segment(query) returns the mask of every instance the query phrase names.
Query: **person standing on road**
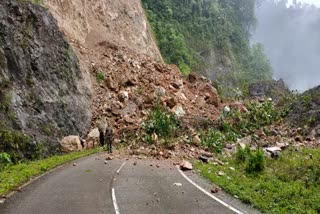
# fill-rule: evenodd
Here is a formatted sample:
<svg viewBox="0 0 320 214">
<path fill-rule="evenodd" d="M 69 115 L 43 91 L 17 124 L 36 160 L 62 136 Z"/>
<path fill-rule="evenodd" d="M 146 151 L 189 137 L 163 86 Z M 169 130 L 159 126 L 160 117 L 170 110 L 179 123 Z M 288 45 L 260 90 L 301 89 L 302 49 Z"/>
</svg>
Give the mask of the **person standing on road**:
<svg viewBox="0 0 320 214">
<path fill-rule="evenodd" d="M 102 146 L 103 147 L 105 143 L 105 136 L 106 132 L 105 134 L 107 127 L 108 129 L 108 124 L 106 118 L 107 117 L 103 117 L 98 124 L 99 134 L 100 146 Z"/>
<path fill-rule="evenodd" d="M 113 131 L 111 127 L 107 127 L 106 130 L 106 139 L 107 147 L 107 151 L 109 154 L 112 153 L 112 147 L 113 135 Z"/>
</svg>

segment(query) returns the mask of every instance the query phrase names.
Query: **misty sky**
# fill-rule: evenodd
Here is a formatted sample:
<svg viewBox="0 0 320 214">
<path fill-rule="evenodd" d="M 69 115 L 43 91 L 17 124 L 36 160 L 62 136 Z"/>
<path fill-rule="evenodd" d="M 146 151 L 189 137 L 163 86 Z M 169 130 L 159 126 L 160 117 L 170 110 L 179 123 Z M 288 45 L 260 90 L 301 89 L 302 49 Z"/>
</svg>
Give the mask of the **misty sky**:
<svg viewBox="0 0 320 214">
<path fill-rule="evenodd" d="M 288 85 L 290 89 L 295 89 L 302 91 L 320 85 L 320 5 L 320 0 L 303 0 L 303 2 L 308 3 L 314 2 L 319 5 L 319 9 L 310 7 L 287 7 L 285 3 L 277 4 L 278 0 L 265 0 L 261 7 L 257 11 L 256 16 L 257 14 L 258 23 L 256 31 L 253 36 L 253 41 L 262 43 L 264 47 L 273 68 L 274 76 L 277 79 L 282 78 Z"/>
<path fill-rule="evenodd" d="M 318 7 L 320 7 L 320 0 L 298 0 L 298 2 L 312 4 Z M 289 0 L 289 6 L 293 1 L 294 0 Z"/>
</svg>

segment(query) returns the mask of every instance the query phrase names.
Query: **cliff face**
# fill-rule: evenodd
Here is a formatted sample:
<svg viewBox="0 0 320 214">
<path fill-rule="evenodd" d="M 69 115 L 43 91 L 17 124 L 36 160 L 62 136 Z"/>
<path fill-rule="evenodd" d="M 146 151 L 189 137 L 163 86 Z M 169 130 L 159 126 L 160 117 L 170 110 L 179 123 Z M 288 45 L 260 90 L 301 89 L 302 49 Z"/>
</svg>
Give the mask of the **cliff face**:
<svg viewBox="0 0 320 214">
<path fill-rule="evenodd" d="M 56 21 L 50 13 L 41 6 L 29 3 L 21 3 L 21 1 L 11 0 L 9 1 L 0 1 L 0 101 L 0 120 L 3 126 L 10 130 L 20 130 L 39 142 L 43 142 L 49 152 L 56 148 L 58 144 L 58 140 L 64 135 L 77 134 L 82 135 L 86 133 L 90 125 L 91 118 L 90 101 L 90 84 L 87 84 L 87 78 L 84 72 L 81 72 L 78 60 L 62 33 L 60 32 Z M 5 140 L 2 139 L 0 150 L 5 150 L 9 145 L 4 145 Z M 18 149 L 24 146 L 13 145 Z"/>
<path fill-rule="evenodd" d="M 145 54 L 157 60 L 162 60 L 160 53 L 154 40 L 148 23 L 143 10 L 140 0 L 116 0 L 118 1 L 110 0 L 46 0 L 46 5 L 58 21 L 61 30 L 66 34 L 68 38 L 75 41 L 88 48 L 93 49 L 97 43 L 106 41 L 118 46 L 123 46 L 132 50 L 134 50 L 138 53 Z"/>
</svg>

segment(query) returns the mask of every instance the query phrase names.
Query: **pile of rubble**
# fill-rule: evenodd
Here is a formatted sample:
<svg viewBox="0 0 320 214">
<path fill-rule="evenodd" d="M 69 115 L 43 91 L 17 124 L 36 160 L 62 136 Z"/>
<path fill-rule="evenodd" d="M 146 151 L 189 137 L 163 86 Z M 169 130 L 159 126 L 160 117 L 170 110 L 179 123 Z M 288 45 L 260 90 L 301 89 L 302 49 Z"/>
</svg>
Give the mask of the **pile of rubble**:
<svg viewBox="0 0 320 214">
<path fill-rule="evenodd" d="M 100 42 L 94 51 L 82 47 L 78 44 L 73 44 L 76 46 L 83 57 L 87 57 L 87 62 L 90 62 L 92 75 L 95 76 L 99 75 L 104 77 L 99 83 L 99 79 L 94 86 L 94 96 L 92 104 L 93 113 L 92 128 L 94 128 L 101 117 L 106 116 L 111 127 L 114 128 L 119 138 L 125 131 L 133 132 L 139 129 L 141 124 L 146 118 L 149 111 L 154 105 L 157 102 L 166 107 L 179 117 L 190 118 L 205 118 L 206 120 L 213 121 L 219 117 L 221 104 L 217 91 L 212 85 L 209 80 L 196 74 L 191 74 L 187 77 L 183 77 L 179 69 L 174 65 L 168 65 L 157 62 L 149 57 L 144 55 L 140 55 L 123 47 L 119 47 L 106 42 Z"/>
</svg>

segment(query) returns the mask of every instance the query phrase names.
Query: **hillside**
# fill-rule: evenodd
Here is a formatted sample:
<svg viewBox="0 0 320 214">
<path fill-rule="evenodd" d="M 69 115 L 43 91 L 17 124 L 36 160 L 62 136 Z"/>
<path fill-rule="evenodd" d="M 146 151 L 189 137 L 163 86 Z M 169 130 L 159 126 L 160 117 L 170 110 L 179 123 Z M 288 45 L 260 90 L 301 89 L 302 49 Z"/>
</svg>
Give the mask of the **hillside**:
<svg viewBox="0 0 320 214">
<path fill-rule="evenodd" d="M 56 152 L 59 145 L 58 139 L 66 135 L 77 134 L 84 136 L 90 126 L 91 116 L 90 106 L 91 88 L 88 75 L 80 69 L 79 61 L 73 50 L 59 29 L 56 21 L 48 11 L 38 5 L 12 0 L 0 2 L 0 88 L 0 151 L 10 153 L 14 161 L 37 158 Z"/>
<path fill-rule="evenodd" d="M 261 80 L 270 80 L 272 77 L 272 70 L 261 44 L 256 44 L 250 45 L 250 36 L 256 24 L 255 14 L 256 2 L 253 0 L 242 0 L 238 1 L 228 0 L 200 0 L 196 1 L 166 0 L 162 1 L 146 0 L 142 1 L 153 30 L 156 36 L 161 53 L 166 62 L 177 64 L 182 71 L 187 74 L 191 71 L 197 71 L 203 73 L 212 80 L 216 81 L 223 85 L 241 86 L 244 91 L 246 86 L 253 82 Z"/>
<path fill-rule="evenodd" d="M 12 156 L 17 156 L 16 161 L 25 158 L 37 158 L 41 156 L 55 153 L 60 151 L 59 143 L 63 137 L 70 135 L 78 135 L 83 139 L 94 128 L 96 124 L 103 116 L 107 117 L 109 123 L 115 130 L 116 141 L 125 140 L 124 133 L 131 134 L 143 128 L 142 123 L 157 102 L 162 105 L 169 111 L 185 116 L 189 120 L 205 120 L 214 121 L 219 117 L 221 104 L 216 90 L 206 78 L 194 74 L 188 79 L 182 77 L 179 69 L 175 66 L 161 63 L 161 57 L 150 32 L 140 2 L 130 3 L 120 1 L 111 3 L 103 2 L 64 1 L 48 1 L 43 4 L 23 3 L 13 0 L 1 4 L 4 11 L 13 11 L 9 14 L 3 13 L 2 22 L 8 17 L 12 17 L 16 24 L 6 27 L 1 42 L 4 52 L 3 62 L 4 68 L 1 95 L 3 101 L 1 107 L 3 112 L 2 117 L 6 123 L 2 126 L 2 146 L 1 151 L 7 152 Z M 21 29 L 21 41 L 10 41 L 16 37 L 10 36 L 15 28 Z M 30 149 L 24 146 L 29 142 L 32 148 L 29 152 L 38 154 L 38 156 L 26 156 L 25 151 Z M 6 139 L 6 133 L 10 134 L 13 138 Z M 14 59 L 21 64 L 14 64 L 11 59 Z M 20 142 L 20 135 L 27 138 Z M 20 147 L 14 147 L 19 141 Z"/>
</svg>

